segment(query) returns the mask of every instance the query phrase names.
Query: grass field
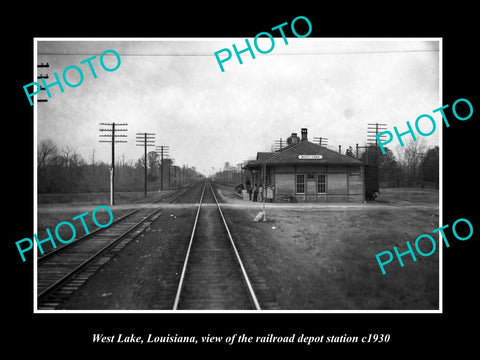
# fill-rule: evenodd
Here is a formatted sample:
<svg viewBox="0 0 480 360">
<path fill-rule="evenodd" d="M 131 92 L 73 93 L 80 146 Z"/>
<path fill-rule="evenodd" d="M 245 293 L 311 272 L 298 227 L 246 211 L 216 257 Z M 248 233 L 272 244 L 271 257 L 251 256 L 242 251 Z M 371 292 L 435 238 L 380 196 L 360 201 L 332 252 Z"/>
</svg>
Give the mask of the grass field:
<svg viewBox="0 0 480 360">
<path fill-rule="evenodd" d="M 416 188 L 387 188 L 383 189 L 380 189 L 380 194 L 378 198 L 373 203 L 387 203 L 398 204 L 416 203 L 439 204 L 439 190 L 437 189 L 426 188 L 422 189 Z"/>
<path fill-rule="evenodd" d="M 297 310 L 439 310 L 439 262 L 438 235 L 433 236 L 437 242 L 437 250 L 429 257 L 416 256 L 417 262 L 409 255 L 403 257 L 405 266 L 401 267 L 397 259 L 385 266 L 386 276 L 381 273 L 375 254 L 385 251 L 392 251 L 395 245 L 401 253 L 407 250 L 406 240 L 413 244 L 420 234 L 431 234 L 432 230 L 439 227 L 438 208 L 438 192 L 428 190 L 395 189 L 382 192 L 384 206 L 368 206 L 379 203 L 374 201 L 362 207 L 335 208 L 331 207 L 302 208 L 297 204 L 291 209 L 267 207 L 267 222 L 252 222 L 259 209 L 248 209 L 243 216 L 236 210 L 227 210 L 229 220 L 233 225 L 236 236 L 242 238 L 244 255 L 253 259 L 283 308 Z M 430 251 L 429 244 L 420 247 L 426 252 Z"/>
<path fill-rule="evenodd" d="M 38 204 L 41 205 L 69 204 L 82 205 L 93 205 L 110 204 L 110 192 L 101 192 L 99 193 L 77 193 L 55 194 L 38 194 Z M 145 197 L 144 191 L 120 192 L 115 192 L 115 204 L 141 203 L 150 201 L 156 199 L 161 194 L 165 194 L 176 190 L 172 188 L 168 190 L 164 190 L 160 193 L 159 191 L 147 191 L 147 196 Z"/>
<path fill-rule="evenodd" d="M 172 188 L 167 190 L 157 191 L 148 191 L 146 197 L 144 192 L 115 192 L 115 205 L 121 205 L 132 204 L 131 208 L 118 208 L 110 206 L 110 193 L 78 193 L 56 194 L 38 194 L 37 223 L 37 235 L 40 241 L 48 237 L 47 228 L 51 231 L 53 237 L 56 238 L 55 233 L 55 229 L 58 224 L 65 221 L 73 224 L 75 228 L 76 232 L 75 240 L 87 234 L 86 233 L 80 219 L 74 220 L 71 219 L 87 211 L 90 213 L 82 218 L 85 220 L 87 228 L 91 231 L 98 229 L 92 218 L 92 213 L 95 208 L 100 205 L 104 205 L 109 207 L 113 214 L 114 221 L 133 209 L 139 204 L 151 202 L 177 190 Z M 69 226 L 64 225 L 59 228 L 59 234 L 62 239 L 69 240 L 72 236 L 72 231 Z M 109 214 L 104 210 L 99 210 L 96 214 L 97 221 L 101 224 L 106 224 L 109 220 Z M 50 251 L 52 246 L 49 241 L 42 245 L 45 251 Z M 57 246 L 62 246 L 62 242 L 56 241 Z"/>
<path fill-rule="evenodd" d="M 313 290 L 313 294 L 319 293 L 324 308 L 331 309 L 341 308 L 346 309 L 433 309 L 438 308 L 438 252 L 429 257 L 417 256 L 418 260 L 414 262 L 410 256 L 403 257 L 406 266 L 402 268 L 396 259 L 385 267 L 387 275 L 382 275 L 374 254 L 387 250 L 392 251 L 395 245 L 402 252 L 407 250 L 406 241 L 413 243 L 417 236 L 424 233 L 429 233 L 438 226 L 437 217 L 429 211 L 396 210 L 391 211 L 372 210 L 354 213 L 350 211 L 311 211 L 307 213 L 299 211 L 276 211 L 270 216 L 274 222 L 275 230 L 267 229 L 273 232 L 277 243 L 296 264 L 290 264 L 289 269 L 298 267 L 301 281 L 307 283 L 310 275 L 319 291 Z M 306 303 L 311 305 L 318 304 L 319 299 L 307 298 Z M 313 289 L 304 289 L 307 294 Z"/>
<path fill-rule="evenodd" d="M 244 258 L 253 261 L 283 309 L 302 310 L 437 310 L 439 306 L 439 263 L 438 234 L 433 237 L 437 240 L 437 251 L 429 257 L 418 256 L 415 263 L 409 255 L 402 257 L 406 265 L 402 268 L 396 259 L 386 266 L 386 275 L 382 274 L 375 257 L 378 252 L 392 251 L 396 245 L 400 252 L 407 250 L 405 242 L 409 240 L 412 244 L 420 234 L 429 234 L 439 226 L 438 191 L 430 189 L 383 189 L 377 201 L 358 206 L 303 206 L 306 204 L 294 204 L 278 206 L 267 204 L 268 222 L 252 222 L 255 216 L 261 208 L 261 204 L 244 201 L 229 195 L 233 192 L 232 188 L 222 186 L 225 202 L 251 204 L 246 208 L 225 207 L 225 215 Z M 46 238 L 45 227 L 53 230 L 57 224 L 80 214 L 74 207 L 89 198 L 76 198 L 74 205 L 63 204 L 60 211 L 48 212 L 38 208 L 39 239 Z M 112 210 L 116 219 L 129 210 L 120 207 Z M 105 224 L 108 214 L 98 211 L 98 221 Z M 92 230 L 96 228 L 89 216 L 85 217 L 88 227 Z M 83 226 L 78 220 L 77 235 L 83 235 Z M 68 233 L 60 235 L 68 239 L 71 234 L 68 227 L 61 228 Z M 95 200 L 91 206 L 90 213 L 96 206 Z M 57 205 L 45 205 L 46 210 Z M 131 202 L 141 201 L 132 197 Z"/>
<path fill-rule="evenodd" d="M 75 227 L 76 235 L 73 241 L 87 235 L 80 219 L 72 220 L 72 218 L 88 211 L 88 215 L 84 216 L 83 218 L 86 224 L 87 229 L 91 232 L 99 228 L 94 222 L 92 217 L 92 213 L 96 206 L 91 206 L 91 209 L 79 211 L 66 208 L 61 211 L 47 212 L 38 211 L 37 216 L 37 225 L 38 229 L 37 234 L 39 240 L 45 239 L 48 235 L 46 229 L 49 229 L 58 248 L 64 244 L 56 240 L 55 229 L 58 224 L 65 221 L 70 222 Z M 108 224 L 110 217 L 107 211 L 102 208 L 95 213 L 95 217 L 98 223 L 103 224 Z M 61 239 L 68 240 L 72 237 L 72 231 L 70 227 L 65 225 L 59 227 L 59 234 Z M 113 216 L 113 221 L 114 221 L 134 209 L 111 209 Z M 47 242 L 41 245 L 45 252 L 52 250 L 51 242 Z"/>
</svg>

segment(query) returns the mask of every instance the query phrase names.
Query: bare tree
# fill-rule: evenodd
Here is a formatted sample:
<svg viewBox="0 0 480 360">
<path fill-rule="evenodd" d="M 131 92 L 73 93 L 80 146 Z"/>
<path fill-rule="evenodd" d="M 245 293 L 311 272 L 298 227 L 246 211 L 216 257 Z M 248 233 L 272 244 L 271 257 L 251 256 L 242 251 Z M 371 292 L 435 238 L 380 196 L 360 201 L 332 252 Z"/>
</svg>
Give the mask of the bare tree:
<svg viewBox="0 0 480 360">
<path fill-rule="evenodd" d="M 44 168 L 47 164 L 48 158 L 54 157 L 59 154 L 58 153 L 58 149 L 57 147 L 51 139 L 47 139 L 41 141 L 38 148 L 37 160 L 39 169 Z"/>
<path fill-rule="evenodd" d="M 95 149 L 93 149 L 92 152 L 90 159 L 91 159 L 91 174 L 93 178 L 95 175 L 95 164 L 96 166 L 95 159 Z"/>
<path fill-rule="evenodd" d="M 73 150 L 70 159 L 70 164 L 68 164 L 72 167 L 78 167 L 84 164 L 85 162 L 79 153 L 78 154 L 76 150 Z"/>
<path fill-rule="evenodd" d="M 419 169 L 422 159 L 426 152 L 426 147 L 423 138 L 421 138 L 416 141 L 410 140 L 405 143 L 403 147 L 397 146 L 396 148 L 397 156 L 397 160 L 401 167 L 403 171 L 405 181 L 407 186 L 417 186 L 420 180 L 419 173 Z"/>
<path fill-rule="evenodd" d="M 90 158 L 91 160 L 91 164 L 94 168 L 95 164 L 95 149 L 93 149 L 92 152 L 92 154 Z"/>
<path fill-rule="evenodd" d="M 70 155 L 75 151 L 71 147 L 67 145 L 65 148 L 62 148 L 61 153 L 63 157 L 64 165 L 65 167 L 69 167 L 70 163 Z"/>
<path fill-rule="evenodd" d="M 420 171 L 422 179 L 422 185 L 426 183 L 431 186 L 434 185 L 438 190 L 439 184 L 439 145 L 429 149 L 428 150 L 422 160 L 420 167 Z"/>
</svg>

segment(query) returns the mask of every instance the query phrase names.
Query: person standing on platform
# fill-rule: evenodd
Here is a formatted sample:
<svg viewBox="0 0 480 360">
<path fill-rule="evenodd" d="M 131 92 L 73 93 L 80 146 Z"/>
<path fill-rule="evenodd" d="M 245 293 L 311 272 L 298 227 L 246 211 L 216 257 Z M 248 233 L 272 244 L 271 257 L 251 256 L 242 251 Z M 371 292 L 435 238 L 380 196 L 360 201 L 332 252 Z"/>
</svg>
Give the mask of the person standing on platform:
<svg viewBox="0 0 480 360">
<path fill-rule="evenodd" d="M 253 201 L 256 202 L 257 202 L 258 198 L 258 194 L 259 190 L 258 184 L 255 184 L 253 192 Z"/>
<path fill-rule="evenodd" d="M 249 200 L 252 200 L 252 189 L 250 180 L 247 177 L 246 184 L 246 189 L 249 195 Z"/>
</svg>

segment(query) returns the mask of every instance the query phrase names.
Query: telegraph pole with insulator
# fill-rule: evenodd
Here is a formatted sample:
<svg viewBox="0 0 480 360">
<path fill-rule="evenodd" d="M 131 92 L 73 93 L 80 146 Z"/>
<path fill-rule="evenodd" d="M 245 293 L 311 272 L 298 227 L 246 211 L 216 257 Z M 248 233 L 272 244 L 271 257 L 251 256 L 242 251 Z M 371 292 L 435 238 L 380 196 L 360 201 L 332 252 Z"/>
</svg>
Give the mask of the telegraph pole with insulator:
<svg viewBox="0 0 480 360">
<path fill-rule="evenodd" d="M 318 145 L 325 147 L 327 146 L 328 142 L 328 138 L 322 137 L 314 137 L 314 142 L 318 142 Z"/>
<path fill-rule="evenodd" d="M 278 151 L 282 150 L 285 144 L 285 143 L 281 137 L 279 140 L 275 140 L 275 144 L 274 147 L 275 151 Z"/>
<path fill-rule="evenodd" d="M 144 146 L 144 192 L 145 198 L 147 195 L 147 147 L 150 146 L 155 146 L 155 135 L 154 133 L 150 133 L 144 132 L 146 133 L 137 133 L 136 135 L 136 139 L 137 143 L 136 146 Z"/>
<path fill-rule="evenodd" d="M 48 68 L 49 66 L 49 64 L 48 63 L 44 64 L 43 62 L 39 64 L 38 63 L 37 68 Z M 48 74 L 44 75 L 42 73 L 36 77 L 38 78 L 36 79 L 43 79 L 41 78 L 48 79 Z M 37 97 L 37 102 L 48 102 L 48 99 L 38 99 Z M 45 90 L 45 88 L 41 86 L 40 88 L 41 92 L 43 90 Z"/>
<path fill-rule="evenodd" d="M 169 157 L 168 162 L 168 186 L 170 190 L 171 187 L 171 167 L 172 161 Z"/>
<path fill-rule="evenodd" d="M 161 182 L 160 189 L 163 190 L 163 169 L 164 163 L 163 161 L 164 157 L 168 157 L 169 148 L 170 147 L 165 145 L 161 145 L 156 147 L 156 152 L 160 154 L 161 156 Z"/>
<path fill-rule="evenodd" d="M 177 187 L 177 178 L 176 166 L 174 165 L 175 161 L 175 159 L 171 158 L 169 160 L 169 166 L 172 167 L 173 165 L 173 186 L 176 187 Z M 169 176 L 169 182 L 170 180 L 170 174 Z M 170 182 L 169 185 L 170 187 Z M 170 170 L 171 172 L 171 169 Z"/>
<path fill-rule="evenodd" d="M 369 123 L 367 129 L 367 146 L 373 147 L 372 146 L 376 147 L 375 148 L 375 152 L 374 163 L 377 167 L 378 163 L 378 156 L 377 152 L 378 148 L 377 139 L 377 135 L 381 132 L 385 131 L 387 126 L 387 124 L 374 123 Z M 379 136 L 381 140 L 385 140 L 384 139 L 383 137 L 387 134 L 383 134 Z M 368 162 L 368 157 L 367 155 L 367 164 Z"/>
<path fill-rule="evenodd" d="M 104 134 L 100 134 L 99 137 L 103 138 L 107 138 L 110 140 L 98 140 L 101 142 L 111 143 L 112 155 L 112 159 L 110 177 L 110 204 L 114 206 L 114 196 L 115 174 L 115 143 L 124 143 L 128 142 L 124 139 L 128 136 L 121 133 L 127 131 L 127 129 L 121 127 L 129 125 L 126 123 L 117 123 L 113 122 L 111 123 L 100 123 L 99 126 L 109 126 L 112 128 L 100 128 L 99 131 L 108 133 Z M 116 134 L 116 132 L 120 132 L 121 134 Z M 117 138 L 121 138 L 118 141 Z"/>
</svg>

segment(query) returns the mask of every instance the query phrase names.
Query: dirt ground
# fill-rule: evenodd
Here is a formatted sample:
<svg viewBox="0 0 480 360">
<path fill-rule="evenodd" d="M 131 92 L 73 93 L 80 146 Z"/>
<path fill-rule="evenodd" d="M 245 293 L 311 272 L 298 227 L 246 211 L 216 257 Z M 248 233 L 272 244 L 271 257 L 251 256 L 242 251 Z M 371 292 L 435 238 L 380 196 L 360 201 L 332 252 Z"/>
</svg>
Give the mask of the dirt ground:
<svg viewBox="0 0 480 360">
<path fill-rule="evenodd" d="M 431 234 L 432 230 L 439 227 L 438 194 L 434 191 L 410 190 L 402 191 L 383 191 L 383 201 L 352 205 L 348 204 L 289 204 L 281 206 L 274 204 L 266 204 L 267 222 L 252 222 L 255 215 L 262 210 L 262 204 L 253 204 L 254 208 L 238 210 L 229 207 L 224 210 L 227 220 L 240 243 L 244 258 L 254 261 L 283 309 L 302 310 L 437 310 L 439 305 L 439 265 L 438 236 L 433 236 L 437 241 L 437 251 L 429 257 L 417 256 L 416 263 L 409 255 L 404 257 L 405 266 L 401 267 L 396 259 L 385 267 L 386 275 L 381 273 L 375 254 L 388 250 L 393 252 L 393 246 L 397 246 L 400 252 L 407 251 L 406 240 L 412 244 L 420 234 Z M 238 203 L 237 197 L 228 195 L 228 188 L 223 188 L 223 194 L 232 203 Z M 422 249 L 426 252 L 430 250 L 428 242 Z"/>
<path fill-rule="evenodd" d="M 306 310 L 409 309 L 428 309 L 433 310 L 438 308 L 438 252 L 431 256 L 423 258 L 419 256 L 417 262 L 407 258 L 403 269 L 396 261 L 386 266 L 387 275 L 382 275 L 374 254 L 387 250 L 393 251 L 393 246 L 406 250 L 405 240 L 414 241 L 417 236 L 438 227 L 435 222 L 439 219 L 431 211 L 421 210 L 416 211 L 396 209 L 391 211 L 366 210 L 361 212 L 338 210 L 315 210 L 311 211 L 274 209 L 268 210 L 268 222 L 252 222 L 257 210 L 242 211 L 227 209 L 225 213 L 237 241 L 242 243 L 243 258 L 253 259 L 269 285 L 283 309 Z"/>
<path fill-rule="evenodd" d="M 266 204 L 268 222 L 253 222 L 253 218 L 262 209 L 262 204 L 240 200 L 229 187 L 221 186 L 218 193 L 224 201 L 223 211 L 246 267 L 252 274 L 254 288 L 261 286 L 259 300 L 265 299 L 267 291 L 270 296 L 269 302 L 275 302 L 281 310 L 437 310 L 439 305 L 439 251 L 428 257 L 417 256 L 417 262 L 405 255 L 405 266 L 401 267 L 396 260 L 386 266 L 386 275 L 382 275 L 374 254 L 388 250 L 393 252 L 393 245 L 405 252 L 407 239 L 413 243 L 419 234 L 429 233 L 438 226 L 438 199 L 433 192 L 414 195 L 384 192 L 385 201 L 363 204 Z M 76 292 L 69 302 L 64 305 L 66 309 L 117 309 L 142 310 L 169 309 L 174 290 L 170 284 L 175 283 L 193 222 L 195 208 L 194 204 L 165 205 L 160 217 L 140 236 L 128 245 Z"/>
<path fill-rule="evenodd" d="M 107 206 L 112 212 L 114 221 L 143 205 L 141 199 L 144 201 L 156 200 L 175 192 L 175 190 L 154 191 L 149 192 L 146 198 L 141 194 L 137 192 L 125 193 L 117 193 L 115 205 L 109 205 L 109 201 L 108 194 L 102 193 L 80 194 L 60 194 L 38 195 L 37 218 L 37 228 L 35 233 L 39 240 L 46 239 L 48 236 L 46 229 L 49 229 L 55 239 L 55 230 L 58 224 L 62 222 L 70 222 L 75 228 L 76 235 L 72 241 L 74 241 L 86 235 L 81 219 L 72 220 L 73 218 L 88 212 L 88 214 L 82 217 L 86 227 L 91 232 L 99 228 L 94 222 L 92 215 L 97 206 Z M 109 223 L 110 215 L 105 209 L 101 209 L 95 212 L 95 219 L 101 224 Z M 71 228 L 66 225 L 58 227 L 58 232 L 61 238 L 66 240 L 71 239 L 73 233 Z M 51 242 L 47 242 L 42 245 L 46 253 L 53 249 Z M 56 241 L 57 248 L 63 246 L 62 242 Z"/>
<path fill-rule="evenodd" d="M 37 236 L 40 241 L 49 237 L 46 229 L 49 229 L 57 247 L 62 247 L 63 243 L 57 240 L 55 232 L 56 226 L 62 222 L 69 222 L 75 227 L 75 236 L 73 242 L 86 235 L 87 233 L 80 219 L 73 220 L 73 218 L 87 212 L 89 213 L 82 217 L 89 232 L 92 232 L 100 228 L 94 223 L 92 214 L 97 206 L 79 206 L 63 207 L 50 206 L 43 208 L 39 208 L 37 215 Z M 109 207 L 113 215 L 113 221 L 134 210 L 134 207 L 120 208 Z M 104 209 L 100 209 L 95 214 L 96 221 L 101 224 L 107 224 L 110 220 L 110 214 Z M 73 232 L 71 228 L 67 225 L 63 225 L 58 228 L 58 233 L 61 239 L 68 240 L 72 238 Z M 47 253 L 54 249 L 52 243 L 49 241 L 42 244 L 43 250 Z"/>
<path fill-rule="evenodd" d="M 91 277 L 68 301 L 63 304 L 63 308 L 69 310 L 167 310 L 171 309 L 190 236 L 197 207 L 194 202 L 198 200 L 201 187 L 196 187 L 194 191 L 186 197 L 182 198 L 176 206 L 165 206 L 160 215 L 145 231 L 131 242 L 116 256 Z"/>
<path fill-rule="evenodd" d="M 195 214 L 195 207 L 184 207 L 177 209 L 170 209 L 163 211 L 157 220 L 153 222 L 149 228 L 130 243 L 115 257 L 96 273 L 63 305 L 63 309 L 90 310 L 167 310 L 171 308 L 176 289 L 172 284 L 176 284 L 178 279 L 182 263 L 191 231 L 192 219 Z"/>
</svg>

